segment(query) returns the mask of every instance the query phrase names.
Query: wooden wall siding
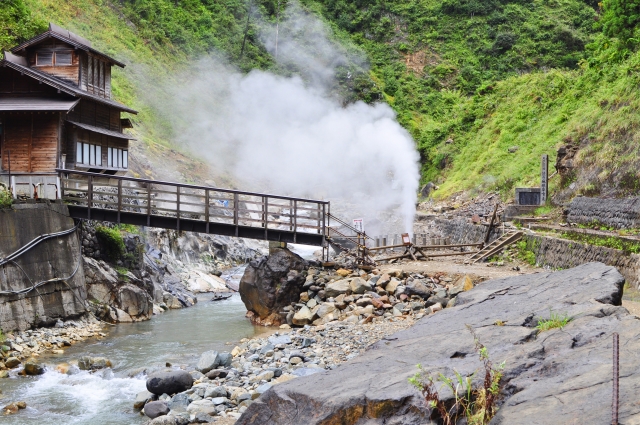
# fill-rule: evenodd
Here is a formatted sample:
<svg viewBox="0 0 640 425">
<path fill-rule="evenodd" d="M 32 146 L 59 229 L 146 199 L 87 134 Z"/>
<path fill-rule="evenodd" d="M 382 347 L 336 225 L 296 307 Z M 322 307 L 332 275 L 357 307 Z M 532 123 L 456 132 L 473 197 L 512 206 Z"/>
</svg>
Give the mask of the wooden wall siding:
<svg viewBox="0 0 640 425">
<path fill-rule="evenodd" d="M 51 39 L 34 46 L 27 51 L 27 59 L 29 66 L 35 69 L 58 77 L 79 86 L 80 60 L 81 53 L 72 46 L 58 40 Z M 36 59 L 38 52 L 43 53 L 54 53 L 54 64 L 51 66 L 38 66 Z M 55 54 L 59 52 L 70 52 L 72 56 L 72 65 L 60 65 L 55 62 Z"/>
<path fill-rule="evenodd" d="M 88 79 L 87 66 L 88 58 L 86 54 L 81 54 L 80 59 L 80 76 L 79 87 L 83 90 L 87 91 L 87 83 Z"/>
<path fill-rule="evenodd" d="M 0 94 L 10 94 L 12 97 L 24 95 L 44 95 L 59 96 L 56 89 L 46 84 L 41 84 L 36 80 L 25 75 L 21 75 L 18 71 L 5 67 L 0 67 Z"/>
<path fill-rule="evenodd" d="M 81 62 L 84 69 L 79 72 L 83 75 L 86 75 L 85 83 L 83 83 L 83 88 L 90 93 L 106 98 L 111 98 L 111 64 L 93 55 L 89 54 L 88 53 L 86 62 Z"/>
<path fill-rule="evenodd" d="M 57 164 L 57 160 L 59 113 L 10 113 L 5 115 L 5 132 L 2 150 L 2 164 L 4 171 L 9 169 L 9 158 L 8 151 L 11 150 L 11 172 L 54 172 Z"/>
<path fill-rule="evenodd" d="M 58 132 L 58 114 L 51 114 L 43 115 L 34 114 L 34 129 L 31 150 L 31 172 L 54 172 L 57 164 Z"/>
<path fill-rule="evenodd" d="M 122 131 L 120 119 L 121 115 L 119 110 L 102 104 L 88 100 L 82 99 L 68 115 L 68 120 L 104 128 L 109 130 L 121 132 Z"/>
<path fill-rule="evenodd" d="M 117 109 L 110 108 L 110 122 L 109 129 L 115 131 L 122 132 L 120 111 L 116 110 Z"/>
</svg>

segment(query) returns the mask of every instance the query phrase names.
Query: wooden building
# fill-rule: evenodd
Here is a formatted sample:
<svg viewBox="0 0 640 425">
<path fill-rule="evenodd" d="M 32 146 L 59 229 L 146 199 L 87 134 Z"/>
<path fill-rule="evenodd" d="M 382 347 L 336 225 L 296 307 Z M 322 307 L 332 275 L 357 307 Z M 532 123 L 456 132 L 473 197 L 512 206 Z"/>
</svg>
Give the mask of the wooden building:
<svg viewBox="0 0 640 425">
<path fill-rule="evenodd" d="M 53 198 L 58 185 L 56 169 L 75 169 L 113 175 L 124 175 L 128 168 L 128 150 L 130 137 L 122 130 L 131 127 L 131 120 L 122 116 L 122 112 L 133 114 L 137 112 L 111 99 L 111 70 L 114 65 L 124 68 L 124 64 L 92 48 L 91 42 L 50 23 L 48 31 L 4 52 L 4 59 L 0 63 L 0 182 L 12 188 L 14 195 L 21 193 L 33 196 L 36 192 L 41 197 Z"/>
</svg>

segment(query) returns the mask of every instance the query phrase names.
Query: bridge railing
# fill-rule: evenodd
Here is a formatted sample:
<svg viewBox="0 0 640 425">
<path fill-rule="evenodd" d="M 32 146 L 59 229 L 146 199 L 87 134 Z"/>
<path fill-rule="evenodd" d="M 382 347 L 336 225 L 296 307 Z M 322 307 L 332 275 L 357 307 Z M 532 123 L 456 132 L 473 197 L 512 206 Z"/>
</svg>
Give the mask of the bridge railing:
<svg viewBox="0 0 640 425">
<path fill-rule="evenodd" d="M 206 223 L 206 232 L 209 233 L 209 224 L 220 224 L 238 227 L 253 227 L 265 229 L 265 240 L 268 230 L 277 230 L 295 233 L 304 233 L 321 235 L 324 240 L 326 229 L 326 215 L 329 211 L 329 202 L 217 188 L 211 187 L 99 174 L 69 170 L 58 170 L 60 174 L 61 198 L 69 204 L 86 209 L 88 219 L 92 218 L 92 212 L 101 211 L 112 211 L 116 213 L 114 221 L 120 222 L 120 216 L 125 213 L 147 218 L 147 225 L 152 225 L 152 217 L 161 217 L 175 219 L 177 229 L 181 230 L 181 223 L 197 221 Z"/>
</svg>

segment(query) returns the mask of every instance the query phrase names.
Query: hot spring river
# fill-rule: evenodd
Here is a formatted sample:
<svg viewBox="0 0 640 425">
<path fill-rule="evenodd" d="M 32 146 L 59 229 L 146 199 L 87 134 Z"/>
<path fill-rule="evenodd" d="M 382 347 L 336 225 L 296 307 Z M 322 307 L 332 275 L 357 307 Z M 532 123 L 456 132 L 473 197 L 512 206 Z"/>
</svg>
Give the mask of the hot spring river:
<svg viewBox="0 0 640 425">
<path fill-rule="evenodd" d="M 246 310 L 238 294 L 227 300 L 211 302 L 211 295 L 206 294 L 200 297 L 197 305 L 191 308 L 169 311 L 148 321 L 131 324 L 120 324 L 106 329 L 107 337 L 101 340 L 92 339 L 78 343 L 66 349 L 64 354 L 39 357 L 41 361 L 49 366 L 45 374 L 38 377 L 23 377 L 3 379 L 0 383 L 3 398 L 0 405 L 13 401 L 23 400 L 27 402 L 28 408 L 14 415 L 1 417 L 0 423 L 13 425 L 22 424 L 36 425 L 55 424 L 119 425 L 145 423 L 145 418 L 133 410 L 132 405 L 136 393 L 145 389 L 145 376 L 141 373 L 135 374 L 139 368 L 164 366 L 167 361 L 174 365 L 195 364 L 200 354 L 208 350 L 230 351 L 234 346 L 226 346 L 225 342 L 234 341 L 266 331 L 265 328 L 255 327 L 244 317 Z M 73 375 L 60 374 L 54 370 L 56 364 L 77 359 L 84 355 L 107 357 L 113 362 L 114 368 L 91 374 L 83 371 Z M 236 273 L 242 273 L 241 269 L 236 269 Z"/>
</svg>

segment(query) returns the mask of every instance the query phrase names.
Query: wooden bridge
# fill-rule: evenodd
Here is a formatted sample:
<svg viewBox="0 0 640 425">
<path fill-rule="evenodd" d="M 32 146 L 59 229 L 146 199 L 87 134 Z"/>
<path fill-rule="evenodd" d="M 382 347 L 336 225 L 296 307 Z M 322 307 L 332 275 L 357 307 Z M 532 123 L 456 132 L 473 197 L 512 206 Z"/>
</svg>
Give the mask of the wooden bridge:
<svg viewBox="0 0 640 425">
<path fill-rule="evenodd" d="M 325 247 L 326 243 L 330 202 L 322 201 L 176 183 L 59 169 L 60 198 L 67 203 L 71 217 L 75 218 L 154 227 L 255 239 L 312 245 Z"/>
</svg>

